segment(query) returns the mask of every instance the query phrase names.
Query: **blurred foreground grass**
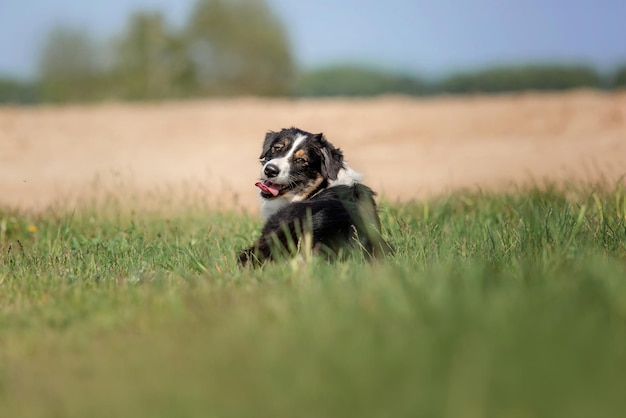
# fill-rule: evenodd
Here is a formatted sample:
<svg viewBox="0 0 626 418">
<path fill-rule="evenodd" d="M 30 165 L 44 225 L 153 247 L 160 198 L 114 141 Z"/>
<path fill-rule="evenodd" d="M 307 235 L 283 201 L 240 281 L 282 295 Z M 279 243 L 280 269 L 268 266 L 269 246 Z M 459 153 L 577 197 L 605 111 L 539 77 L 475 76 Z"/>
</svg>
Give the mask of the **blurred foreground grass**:
<svg viewBox="0 0 626 418">
<path fill-rule="evenodd" d="M 241 270 L 234 264 L 235 254 L 255 237 L 261 222 L 246 215 L 205 211 L 199 204 L 177 211 L 133 211 L 114 205 L 67 213 L 53 209 L 35 215 L 0 208 L 0 410 L 3 416 L 112 417 L 217 417 L 240 416 L 277 417 L 414 416 L 437 417 L 618 417 L 626 407 L 626 189 L 534 189 L 508 194 L 461 193 L 425 202 L 401 205 L 381 204 L 385 234 L 396 248 L 396 254 L 380 264 L 370 265 L 356 259 L 334 264 L 315 259 L 308 263 L 277 263 L 258 270 Z"/>
</svg>

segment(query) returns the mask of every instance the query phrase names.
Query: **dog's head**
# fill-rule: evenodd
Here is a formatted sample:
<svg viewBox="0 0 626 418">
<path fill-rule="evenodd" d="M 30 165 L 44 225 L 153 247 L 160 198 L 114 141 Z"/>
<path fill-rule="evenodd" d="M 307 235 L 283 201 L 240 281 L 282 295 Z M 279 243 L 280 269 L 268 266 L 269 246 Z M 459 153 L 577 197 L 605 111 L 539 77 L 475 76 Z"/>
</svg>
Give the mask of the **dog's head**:
<svg viewBox="0 0 626 418">
<path fill-rule="evenodd" d="M 336 180 L 340 170 L 344 168 L 343 155 L 340 149 L 336 148 L 326 140 L 323 134 L 312 134 L 296 128 L 283 129 L 279 132 L 270 132 L 266 135 L 260 159 L 262 166 L 260 176 L 261 181 L 255 184 L 260 190 L 261 198 L 270 199 L 281 197 L 297 200 L 305 199 L 330 181 Z"/>
</svg>

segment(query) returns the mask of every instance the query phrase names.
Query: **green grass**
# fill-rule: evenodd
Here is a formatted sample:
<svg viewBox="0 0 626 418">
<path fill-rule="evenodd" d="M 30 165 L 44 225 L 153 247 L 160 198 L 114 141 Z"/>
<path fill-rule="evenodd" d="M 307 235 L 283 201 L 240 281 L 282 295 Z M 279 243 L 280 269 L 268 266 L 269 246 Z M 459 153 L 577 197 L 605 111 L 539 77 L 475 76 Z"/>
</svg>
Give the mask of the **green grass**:
<svg viewBox="0 0 626 418">
<path fill-rule="evenodd" d="M 368 264 L 356 258 L 332 264 L 315 258 L 307 262 L 276 263 L 261 269 L 239 269 L 234 262 L 237 251 L 249 244 L 260 229 L 260 221 L 248 215 L 204 210 L 198 203 L 178 210 L 134 211 L 113 205 L 68 213 L 52 209 L 36 215 L 0 208 L 0 412 L 6 417 L 143 417 L 347 417 L 619 417 L 626 409 L 626 189 L 546 188 L 505 194 L 461 193 L 425 202 L 401 205 L 383 203 L 380 208 L 385 234 L 397 252 L 380 264 Z"/>
</svg>

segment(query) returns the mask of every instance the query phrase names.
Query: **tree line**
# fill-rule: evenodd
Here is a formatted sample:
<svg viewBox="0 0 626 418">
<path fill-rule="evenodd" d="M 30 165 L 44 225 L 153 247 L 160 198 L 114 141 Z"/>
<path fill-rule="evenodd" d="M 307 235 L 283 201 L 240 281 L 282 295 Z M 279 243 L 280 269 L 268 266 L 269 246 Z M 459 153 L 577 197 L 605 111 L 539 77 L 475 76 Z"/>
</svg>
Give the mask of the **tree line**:
<svg viewBox="0 0 626 418">
<path fill-rule="evenodd" d="M 0 77 L 0 103 L 81 102 L 108 100 L 153 100 L 242 95 L 273 96 L 367 96 L 383 94 L 428 95 L 438 94 L 493 93 L 529 90 L 563 90 L 582 87 L 608 89 L 626 87 L 626 65 L 611 74 L 602 74 L 588 65 L 540 64 L 520 66 L 504 66 L 454 74 L 439 80 L 432 80 L 355 65 L 339 65 L 313 70 L 298 70 L 285 28 L 263 0 L 198 0 L 182 28 L 173 28 L 159 11 L 145 11 L 132 14 L 121 34 L 101 43 L 92 37 L 87 29 L 64 26 L 54 28 L 48 35 L 39 55 L 36 81 L 22 81 Z"/>
<path fill-rule="evenodd" d="M 401 75 L 360 66 L 348 65 L 338 65 L 304 73 L 299 79 L 294 92 L 296 96 L 367 96 L 385 94 L 398 94 L 422 96 L 442 94 L 458 94 L 497 93 L 527 91 L 558 91 L 581 88 L 605 89 L 603 90 L 626 88 L 626 65 L 612 74 L 603 74 L 589 66 L 570 64 L 540 64 L 535 64 L 492 67 L 473 71 L 455 73 L 437 80 L 425 79 L 409 75 Z"/>
</svg>

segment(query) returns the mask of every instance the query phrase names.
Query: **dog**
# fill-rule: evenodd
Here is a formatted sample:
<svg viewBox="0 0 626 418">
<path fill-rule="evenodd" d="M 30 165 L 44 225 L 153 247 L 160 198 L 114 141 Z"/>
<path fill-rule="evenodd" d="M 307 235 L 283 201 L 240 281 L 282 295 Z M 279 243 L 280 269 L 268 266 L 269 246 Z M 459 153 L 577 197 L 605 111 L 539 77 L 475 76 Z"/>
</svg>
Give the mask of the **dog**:
<svg viewBox="0 0 626 418">
<path fill-rule="evenodd" d="M 391 248 L 382 238 L 380 222 L 372 189 L 361 183 L 361 175 L 348 166 L 340 149 L 333 146 L 322 133 L 314 134 L 293 127 L 275 132 L 271 131 L 266 134 L 260 157 L 261 168 L 260 180 L 254 185 L 260 189 L 261 215 L 265 221 L 260 237 L 254 244 L 239 255 L 238 261 L 240 265 L 252 264 L 257 265 L 286 256 L 293 256 L 299 251 L 308 236 L 308 248 L 314 252 L 334 259 L 355 249 L 362 250 L 368 259 L 377 258 L 385 254 Z"/>
</svg>

